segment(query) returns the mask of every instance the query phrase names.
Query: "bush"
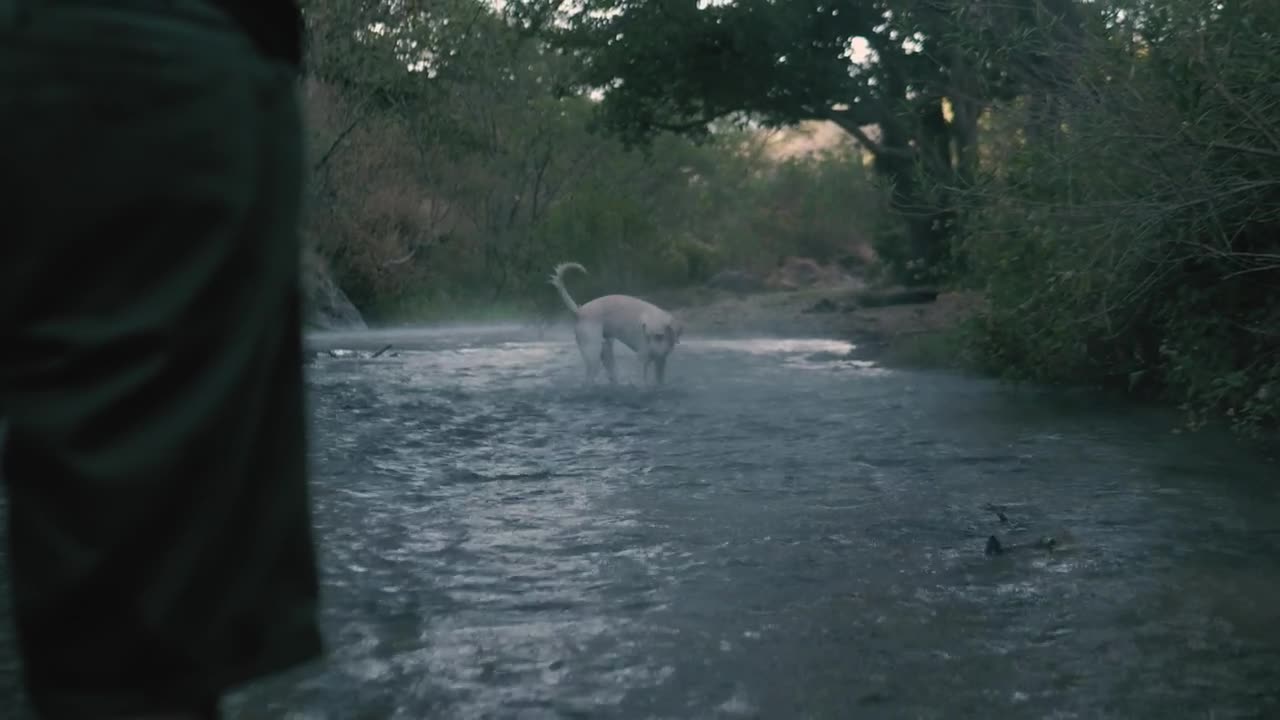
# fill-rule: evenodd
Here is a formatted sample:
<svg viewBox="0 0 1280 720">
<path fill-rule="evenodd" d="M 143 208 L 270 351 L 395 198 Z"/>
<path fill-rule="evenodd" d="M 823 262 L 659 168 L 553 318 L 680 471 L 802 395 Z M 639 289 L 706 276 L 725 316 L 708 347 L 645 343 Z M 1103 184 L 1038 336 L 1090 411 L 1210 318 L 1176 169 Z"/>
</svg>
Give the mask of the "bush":
<svg viewBox="0 0 1280 720">
<path fill-rule="evenodd" d="M 1011 376 L 1053 382 L 1083 382 L 1123 386 L 1137 393 L 1163 396 L 1181 404 L 1192 427 L 1214 416 L 1226 416 L 1239 429 L 1250 433 L 1280 421 L 1280 113 L 1276 112 L 1275 78 L 1280 76 L 1280 3 L 1266 1 L 1213 4 L 1176 0 L 1144 13 L 1140 4 L 1125 15 L 1101 15 L 1079 51 L 1079 79 L 1050 93 L 1054 114 L 1032 114 L 1029 99 L 998 106 L 989 119 L 987 133 L 1016 138 L 989 154 L 979 186 L 965 195 L 968 228 L 961 251 L 990 308 L 970 342 L 988 363 Z"/>
</svg>

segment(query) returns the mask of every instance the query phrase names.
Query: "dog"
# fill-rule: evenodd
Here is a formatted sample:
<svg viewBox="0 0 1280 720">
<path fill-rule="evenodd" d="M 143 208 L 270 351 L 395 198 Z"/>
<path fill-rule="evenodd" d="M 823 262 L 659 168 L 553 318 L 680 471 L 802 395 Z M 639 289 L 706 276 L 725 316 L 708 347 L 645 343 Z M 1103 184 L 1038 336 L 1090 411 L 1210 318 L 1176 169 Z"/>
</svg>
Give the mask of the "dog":
<svg viewBox="0 0 1280 720">
<path fill-rule="evenodd" d="M 642 358 L 642 383 L 648 384 L 649 370 L 653 366 L 657 384 L 664 384 L 666 361 L 682 335 L 683 325 L 669 313 L 651 303 L 632 296 L 616 294 L 599 297 L 579 307 L 565 287 L 563 280 L 564 272 L 572 269 L 586 274 L 586 269 L 577 262 L 566 262 L 555 266 L 549 280 L 576 319 L 574 330 L 577 343 L 585 363 L 588 381 L 593 383 L 601 367 L 606 370 L 610 383 L 616 384 L 617 380 L 613 341 L 618 340 Z"/>
</svg>

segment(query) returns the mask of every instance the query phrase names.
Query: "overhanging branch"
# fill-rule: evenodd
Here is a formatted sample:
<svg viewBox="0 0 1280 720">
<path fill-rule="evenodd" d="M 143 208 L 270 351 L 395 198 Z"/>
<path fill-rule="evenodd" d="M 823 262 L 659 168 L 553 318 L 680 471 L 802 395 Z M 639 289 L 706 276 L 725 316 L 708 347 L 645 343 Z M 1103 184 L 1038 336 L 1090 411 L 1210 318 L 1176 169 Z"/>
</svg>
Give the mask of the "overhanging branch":
<svg viewBox="0 0 1280 720">
<path fill-rule="evenodd" d="M 884 123 L 884 118 L 870 118 L 868 112 L 856 113 L 846 110 L 829 109 L 822 114 L 821 119 L 829 120 L 854 137 L 856 141 L 864 147 L 876 157 L 887 156 L 909 159 L 914 157 L 914 153 L 910 149 L 887 146 L 872 139 L 863 128 L 867 125 Z"/>
<path fill-rule="evenodd" d="M 367 117 L 368 113 L 364 112 L 366 105 L 363 104 L 357 108 L 356 117 L 349 125 L 339 132 L 326 150 L 313 166 L 312 171 L 317 172 L 324 168 L 338 148 L 344 142 L 348 135 L 356 129 Z"/>
<path fill-rule="evenodd" d="M 713 113 L 705 113 L 697 119 L 680 122 L 666 122 L 655 120 L 648 120 L 643 123 L 650 128 L 667 132 L 678 134 L 684 134 L 702 128 L 718 119 L 722 115 L 717 115 Z"/>
</svg>

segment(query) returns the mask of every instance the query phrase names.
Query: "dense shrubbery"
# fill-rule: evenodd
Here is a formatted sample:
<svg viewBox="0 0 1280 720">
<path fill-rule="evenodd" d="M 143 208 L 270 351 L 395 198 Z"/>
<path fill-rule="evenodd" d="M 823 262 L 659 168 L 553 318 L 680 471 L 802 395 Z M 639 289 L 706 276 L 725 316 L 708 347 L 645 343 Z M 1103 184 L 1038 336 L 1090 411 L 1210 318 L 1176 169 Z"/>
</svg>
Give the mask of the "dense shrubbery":
<svg viewBox="0 0 1280 720">
<path fill-rule="evenodd" d="M 1244 430 L 1280 421 L 1280 111 L 1280 2 L 1176 2 L 1129 4 L 1126 14 L 1098 17 L 1076 50 L 1078 79 L 1051 90 L 1052 126 L 1030 116 L 1027 99 L 993 107 L 987 134 L 1005 141 L 989 143 L 984 180 L 968 194 L 966 257 L 971 264 L 970 280 L 984 290 L 990 309 L 973 333 L 974 346 L 989 366 L 1017 377 L 1048 381 L 1113 383 L 1146 394 L 1161 394 L 1183 405 L 1192 425 L 1221 412 Z"/>
<path fill-rule="evenodd" d="M 314 155 L 307 237 L 355 303 L 374 320 L 428 319 L 466 314 L 527 312 L 537 305 L 557 302 L 544 281 L 553 263 L 572 258 L 591 268 L 584 285 L 634 292 L 700 283 L 723 266 L 767 269 L 782 255 L 797 253 L 838 259 L 863 240 L 876 191 L 863 179 L 861 157 L 850 150 L 778 163 L 768 155 L 765 134 L 725 124 L 705 143 L 667 134 L 645 148 L 629 148 L 616 138 L 592 129 L 594 102 L 580 93 L 565 93 L 581 63 L 519 31 L 476 0 L 455 0 L 426 7 L 327 0 L 307 9 L 312 42 L 311 69 L 304 90 Z M 373 34 L 360 28 L 395 28 Z"/>
<path fill-rule="evenodd" d="M 1274 0 L 1001 0 L 866 0 L 837 13 L 824 4 L 751 1 L 684 5 L 614 1 L 509 0 L 501 17 L 479 0 L 410 3 L 325 0 L 307 4 L 312 47 L 307 94 L 315 151 L 309 236 L 344 288 L 377 319 L 457 314 L 462 307 L 513 308 L 555 302 L 542 280 L 552 262 L 575 258 L 593 269 L 585 290 L 652 290 L 699 283 L 721 267 L 767 268 L 789 253 L 839 262 L 872 237 L 893 278 L 917 282 L 949 279 L 982 290 L 986 309 L 968 335 L 970 350 L 992 371 L 1041 381 L 1114 385 L 1182 403 L 1193 426 L 1220 412 L 1246 430 L 1280 422 L 1280 4 Z M 778 128 L 804 120 L 829 121 L 847 132 L 874 160 L 866 172 L 860 150 L 778 162 L 744 117 Z M 607 87 L 602 103 L 588 96 Z"/>
</svg>

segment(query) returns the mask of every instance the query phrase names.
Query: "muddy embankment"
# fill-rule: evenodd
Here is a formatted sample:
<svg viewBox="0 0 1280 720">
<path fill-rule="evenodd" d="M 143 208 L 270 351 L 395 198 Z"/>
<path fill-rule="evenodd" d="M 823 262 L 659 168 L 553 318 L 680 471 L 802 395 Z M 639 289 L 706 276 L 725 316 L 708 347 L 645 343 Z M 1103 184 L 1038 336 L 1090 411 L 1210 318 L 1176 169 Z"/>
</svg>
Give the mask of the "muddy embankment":
<svg viewBox="0 0 1280 720">
<path fill-rule="evenodd" d="M 683 321 L 687 335 L 719 337 L 757 336 L 827 338 L 846 340 L 857 345 L 851 359 L 875 360 L 883 363 L 938 366 L 960 364 L 953 346 L 954 330 L 979 307 L 975 294 L 880 286 L 861 274 L 819 264 L 806 258 L 787 258 L 767 276 L 729 269 L 716 275 L 706 285 L 647 296 L 651 300 L 675 312 Z M 367 328 L 365 320 L 318 260 L 309 257 L 302 263 L 309 330 L 358 330 Z M 541 327 L 566 321 L 556 304 L 554 316 L 529 318 L 529 323 Z"/>
<path fill-rule="evenodd" d="M 861 277 L 822 267 L 803 259 L 791 259 L 768 277 L 758 278 L 740 271 L 727 271 L 716 276 L 705 288 L 669 298 L 669 304 L 685 323 L 687 333 L 707 336 L 743 336 L 818 337 L 848 340 L 856 345 L 855 358 L 910 364 L 953 364 L 959 361 L 948 347 L 954 338 L 954 330 L 979 308 L 979 298 L 973 293 L 943 292 L 927 289 L 877 286 Z"/>
</svg>

